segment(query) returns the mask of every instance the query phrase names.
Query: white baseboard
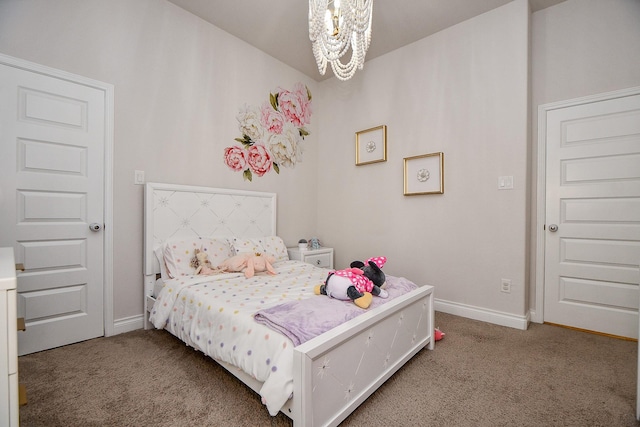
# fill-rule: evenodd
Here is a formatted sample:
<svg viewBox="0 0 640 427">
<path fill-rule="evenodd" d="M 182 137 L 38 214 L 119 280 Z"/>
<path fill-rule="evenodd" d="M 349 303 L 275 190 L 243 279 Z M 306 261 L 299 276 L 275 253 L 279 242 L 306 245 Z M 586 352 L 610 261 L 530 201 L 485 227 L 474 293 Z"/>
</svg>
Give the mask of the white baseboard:
<svg viewBox="0 0 640 427">
<path fill-rule="evenodd" d="M 530 321 L 534 323 L 538 323 L 540 324 L 544 323 L 543 318 L 542 320 L 542 315 L 538 313 L 535 309 L 530 309 L 529 314 Z"/>
<path fill-rule="evenodd" d="M 434 301 L 434 309 L 438 311 L 463 317 L 517 329 L 526 330 L 530 320 L 528 315 L 524 316 L 520 316 L 508 313 L 500 312 L 484 308 L 467 305 L 449 301 L 441 300 L 436 298 Z"/>
<path fill-rule="evenodd" d="M 124 318 L 114 320 L 114 324 L 112 330 L 112 334 L 110 335 L 115 335 L 136 330 L 144 328 L 144 317 L 141 313 L 140 315 L 132 316 Z"/>
</svg>

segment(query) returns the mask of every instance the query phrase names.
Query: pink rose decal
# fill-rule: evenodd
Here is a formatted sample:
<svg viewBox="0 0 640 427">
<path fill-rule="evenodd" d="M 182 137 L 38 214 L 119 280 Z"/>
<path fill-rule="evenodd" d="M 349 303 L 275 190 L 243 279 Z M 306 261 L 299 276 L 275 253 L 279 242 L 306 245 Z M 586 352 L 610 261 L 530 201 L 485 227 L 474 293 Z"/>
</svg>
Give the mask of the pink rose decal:
<svg viewBox="0 0 640 427">
<path fill-rule="evenodd" d="M 261 123 L 264 128 L 270 133 L 279 134 L 282 132 L 282 128 L 284 124 L 285 118 L 283 114 L 273 108 L 269 102 L 265 102 L 262 107 L 261 112 Z"/>
<path fill-rule="evenodd" d="M 237 116 L 238 126 L 242 137 L 234 139 L 241 145 L 224 148 L 224 162 L 233 171 L 238 172 L 242 171 L 244 180 L 252 181 L 253 174 L 260 177 L 272 170 L 279 174 L 281 165 L 292 169 L 297 163 L 302 161 L 302 154 L 304 146 L 304 138 L 310 134 L 303 126 L 310 124 L 312 109 L 312 96 L 307 86 L 299 82 L 294 85 L 293 91 L 280 88 L 276 93 L 270 93 L 269 102 L 264 102 L 261 108 L 244 105 Z"/>
<path fill-rule="evenodd" d="M 225 148 L 224 155 L 224 162 L 231 170 L 236 171 L 240 171 L 244 170 L 247 166 L 247 161 L 245 155 L 245 151 L 239 147 L 235 146 Z"/>
<path fill-rule="evenodd" d="M 278 100 L 279 106 L 284 116 L 297 127 L 302 127 L 310 122 L 311 108 L 308 92 L 305 87 L 300 84 L 295 86 L 294 91 L 291 91 L 280 89 L 278 96 Z"/>
<path fill-rule="evenodd" d="M 255 144 L 248 149 L 248 163 L 250 168 L 253 173 L 260 177 L 271 170 L 272 164 L 271 156 L 268 150 L 262 145 Z"/>
</svg>

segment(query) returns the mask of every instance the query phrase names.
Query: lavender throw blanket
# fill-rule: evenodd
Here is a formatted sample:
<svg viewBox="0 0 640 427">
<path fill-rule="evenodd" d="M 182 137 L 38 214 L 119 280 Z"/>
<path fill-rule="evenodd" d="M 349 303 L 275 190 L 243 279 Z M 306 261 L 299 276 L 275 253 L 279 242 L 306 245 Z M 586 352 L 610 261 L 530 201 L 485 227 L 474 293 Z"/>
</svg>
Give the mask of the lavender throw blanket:
<svg viewBox="0 0 640 427">
<path fill-rule="evenodd" d="M 389 292 L 389 297 L 385 299 L 373 296 L 373 301 L 369 308 L 365 310 L 356 306 L 353 302 L 337 300 L 326 296 L 316 296 L 300 301 L 292 301 L 266 309 L 258 311 L 254 316 L 255 320 L 283 334 L 292 340 L 296 346 L 301 344 L 353 318 L 417 288 L 414 283 L 404 278 L 393 277 L 387 275 L 385 289 Z"/>
</svg>

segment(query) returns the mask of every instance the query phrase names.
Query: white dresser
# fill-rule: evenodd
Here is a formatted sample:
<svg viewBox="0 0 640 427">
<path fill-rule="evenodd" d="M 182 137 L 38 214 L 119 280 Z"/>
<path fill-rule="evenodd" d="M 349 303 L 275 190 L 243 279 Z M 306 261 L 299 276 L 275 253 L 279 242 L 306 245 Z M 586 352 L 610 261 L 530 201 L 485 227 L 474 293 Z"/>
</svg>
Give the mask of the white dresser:
<svg viewBox="0 0 640 427">
<path fill-rule="evenodd" d="M 17 337 L 17 309 L 16 305 L 17 291 L 16 273 L 13 248 L 0 248 L 0 380 L 0 426 L 18 427 L 19 421 L 18 367 Z"/>
</svg>

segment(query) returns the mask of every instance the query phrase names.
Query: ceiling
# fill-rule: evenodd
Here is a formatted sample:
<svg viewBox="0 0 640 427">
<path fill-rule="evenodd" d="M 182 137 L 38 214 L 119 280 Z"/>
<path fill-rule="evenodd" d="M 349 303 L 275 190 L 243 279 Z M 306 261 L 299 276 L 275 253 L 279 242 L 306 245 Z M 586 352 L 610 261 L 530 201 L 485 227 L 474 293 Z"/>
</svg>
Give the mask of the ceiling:
<svg viewBox="0 0 640 427">
<path fill-rule="evenodd" d="M 320 75 L 312 53 L 308 30 L 308 0 L 169 0 L 169 1 L 252 45 L 314 79 L 318 81 L 334 76 L 329 66 L 324 76 Z M 454 25 L 506 4 L 513 0 L 376 0 L 373 7 L 372 40 L 365 60 L 370 60 Z M 558 4 L 566 0 L 529 0 L 533 12 Z"/>
</svg>

